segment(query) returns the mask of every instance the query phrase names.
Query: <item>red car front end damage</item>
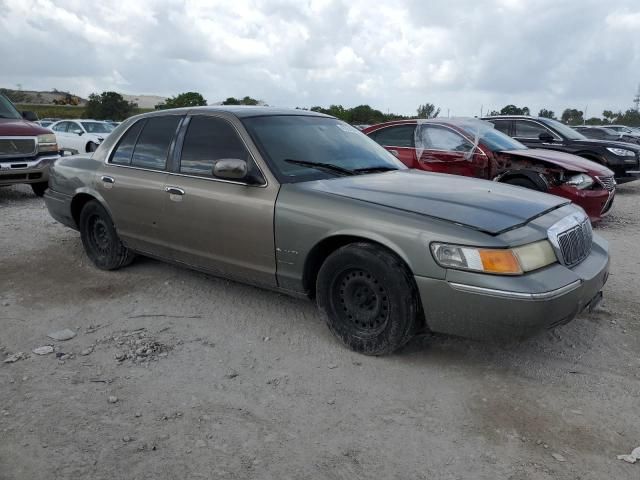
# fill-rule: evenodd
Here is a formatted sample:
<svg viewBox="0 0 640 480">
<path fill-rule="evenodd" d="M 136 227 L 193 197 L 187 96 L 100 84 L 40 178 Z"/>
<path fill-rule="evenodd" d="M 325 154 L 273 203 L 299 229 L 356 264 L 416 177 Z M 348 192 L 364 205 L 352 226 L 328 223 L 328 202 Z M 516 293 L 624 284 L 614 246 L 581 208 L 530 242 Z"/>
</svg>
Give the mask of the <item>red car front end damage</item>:
<svg viewBox="0 0 640 480">
<path fill-rule="evenodd" d="M 491 125 L 476 119 L 435 119 L 431 120 L 407 120 L 385 123 L 366 128 L 363 132 L 382 145 L 409 167 L 429 171 L 475 177 L 517 185 L 545 192 L 566 198 L 583 208 L 594 223 L 611 210 L 615 194 L 614 172 L 601 165 L 571 154 L 543 149 L 530 149 L 496 130 Z"/>
</svg>

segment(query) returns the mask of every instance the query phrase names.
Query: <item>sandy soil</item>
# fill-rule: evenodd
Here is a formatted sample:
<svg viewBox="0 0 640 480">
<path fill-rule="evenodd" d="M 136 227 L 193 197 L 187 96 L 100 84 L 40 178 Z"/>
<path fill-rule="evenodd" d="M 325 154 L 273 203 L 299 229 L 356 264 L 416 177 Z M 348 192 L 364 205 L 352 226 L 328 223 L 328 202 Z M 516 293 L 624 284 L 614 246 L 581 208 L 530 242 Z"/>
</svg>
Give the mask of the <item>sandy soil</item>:
<svg viewBox="0 0 640 480">
<path fill-rule="evenodd" d="M 337 343 L 322 323 L 313 304 L 142 258 L 122 271 L 105 273 L 94 268 L 84 255 L 78 234 L 52 221 L 42 202 L 25 187 L 0 188 L 0 358 L 23 351 L 29 357 L 13 363 L 0 363 L 0 479 L 173 479 L 177 478 L 294 479 L 640 479 L 640 467 L 615 459 L 640 445 L 640 275 L 640 182 L 620 186 L 613 213 L 596 231 L 611 241 L 612 273 L 599 311 L 521 344 L 498 346 L 441 336 L 420 336 L 395 356 L 371 358 L 352 353 Z M 78 334 L 69 341 L 53 341 L 46 334 L 68 327 Z M 55 353 L 39 357 L 32 349 L 53 344 Z"/>
</svg>

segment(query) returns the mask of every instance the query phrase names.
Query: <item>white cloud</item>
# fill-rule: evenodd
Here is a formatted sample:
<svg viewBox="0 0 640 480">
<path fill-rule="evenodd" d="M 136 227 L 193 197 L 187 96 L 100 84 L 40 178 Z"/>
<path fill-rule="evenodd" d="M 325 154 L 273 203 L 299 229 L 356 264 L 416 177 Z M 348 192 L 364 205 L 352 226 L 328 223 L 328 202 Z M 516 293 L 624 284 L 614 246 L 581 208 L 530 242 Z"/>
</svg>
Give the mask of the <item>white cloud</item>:
<svg viewBox="0 0 640 480">
<path fill-rule="evenodd" d="M 457 114 L 478 114 L 481 106 L 492 109 L 511 103 L 529 106 L 534 112 L 543 107 L 557 110 L 589 104 L 589 112 L 628 108 L 640 78 L 640 7 L 635 0 L 622 0 L 606 3 L 596 0 L 560 2 L 553 0 L 462 0 L 454 3 L 447 0 L 405 0 L 372 2 L 368 0 L 173 0 L 110 0 L 89 4 L 82 0 L 0 0 L 0 59 L 0 86 L 46 89 L 69 89 L 82 95 L 113 88 L 129 93 L 171 95 L 190 90 L 201 91 L 212 103 L 230 96 L 253 95 L 273 105 L 294 106 L 341 104 L 347 106 L 368 103 L 377 108 L 411 114 L 419 103 L 432 102 Z"/>
</svg>

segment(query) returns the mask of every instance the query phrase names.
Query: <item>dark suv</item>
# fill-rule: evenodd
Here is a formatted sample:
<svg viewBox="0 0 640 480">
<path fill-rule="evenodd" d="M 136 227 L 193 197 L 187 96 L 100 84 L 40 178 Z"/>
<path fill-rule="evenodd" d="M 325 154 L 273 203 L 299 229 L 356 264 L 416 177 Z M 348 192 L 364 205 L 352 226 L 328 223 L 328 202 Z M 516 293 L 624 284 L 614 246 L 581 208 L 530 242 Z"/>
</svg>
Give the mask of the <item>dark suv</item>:
<svg viewBox="0 0 640 480">
<path fill-rule="evenodd" d="M 583 157 L 606 166 L 614 172 L 619 184 L 640 178 L 640 146 L 628 143 L 617 141 L 589 139 L 572 128 L 555 120 L 541 117 L 521 116 L 496 116 L 482 118 L 492 123 L 496 128 L 531 148 L 539 148 L 562 151 Z"/>
<path fill-rule="evenodd" d="M 59 158 L 56 138 L 53 132 L 34 123 L 37 118 L 33 112 L 26 112 L 20 113 L 6 97 L 0 94 L 0 186 L 6 186 L 16 184 L 30 184 L 36 196 L 42 196 L 47 188 L 47 184 L 50 165 Z"/>
</svg>

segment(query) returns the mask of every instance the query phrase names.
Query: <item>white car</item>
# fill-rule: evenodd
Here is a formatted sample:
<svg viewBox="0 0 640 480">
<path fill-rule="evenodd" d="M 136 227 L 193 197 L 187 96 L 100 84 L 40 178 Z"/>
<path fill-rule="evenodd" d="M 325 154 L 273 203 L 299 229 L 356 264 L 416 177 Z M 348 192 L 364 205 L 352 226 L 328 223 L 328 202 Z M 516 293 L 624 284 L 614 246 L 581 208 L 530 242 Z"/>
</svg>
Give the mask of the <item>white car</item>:
<svg viewBox="0 0 640 480">
<path fill-rule="evenodd" d="M 111 124 L 101 121 L 80 119 L 82 120 L 62 120 L 53 124 L 48 127 L 55 133 L 60 150 L 68 151 L 72 153 L 94 152 L 97 148 L 111 132 L 114 128 Z"/>
</svg>

